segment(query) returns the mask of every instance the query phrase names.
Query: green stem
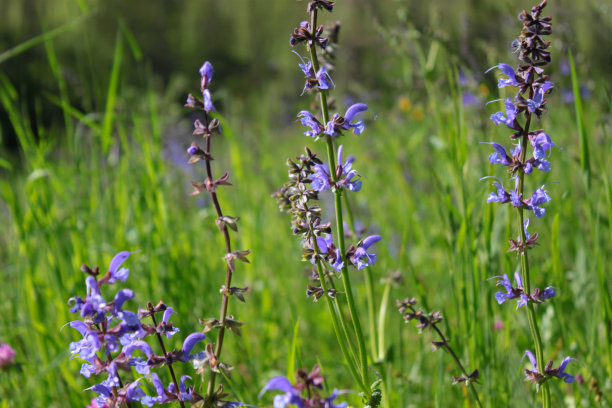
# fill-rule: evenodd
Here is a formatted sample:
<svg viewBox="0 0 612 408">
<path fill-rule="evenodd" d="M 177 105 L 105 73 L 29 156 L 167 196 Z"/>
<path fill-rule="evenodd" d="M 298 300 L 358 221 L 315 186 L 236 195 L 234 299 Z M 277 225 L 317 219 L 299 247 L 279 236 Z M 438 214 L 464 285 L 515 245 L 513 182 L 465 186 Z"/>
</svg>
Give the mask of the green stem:
<svg viewBox="0 0 612 408">
<path fill-rule="evenodd" d="M 382 353 L 377 353 L 377 344 L 381 347 L 378 340 L 378 332 L 376 329 L 376 302 L 374 290 L 374 282 L 372 268 L 370 267 L 365 269 L 366 282 L 366 293 L 368 312 L 370 336 L 370 342 L 372 357 L 376 358 L 377 354 L 380 360 Z M 351 231 L 356 239 L 357 238 L 357 234 L 353 215 L 348 195 L 344 195 L 345 206 L 348 224 Z"/>
<path fill-rule="evenodd" d="M 331 299 L 328 295 L 328 291 L 323 268 L 319 259 L 316 262 L 317 271 L 323 292 L 323 296 L 325 297 L 332 320 L 333 327 L 339 344 L 345 359 L 346 360 L 353 377 L 363 391 L 365 393 L 369 394 L 369 390 L 358 373 L 356 366 L 341 334 L 338 319 L 338 315 L 342 316 L 341 311 L 335 309 Z M 315 252 L 319 252 L 313 232 L 313 247 Z"/>
<path fill-rule="evenodd" d="M 363 334 L 354 301 L 351 284 L 348 274 L 348 260 L 345 259 L 344 266 L 342 270 L 342 278 L 351 317 L 356 334 L 360 357 L 363 382 L 369 384 L 367 366 L 367 356 Z M 337 233 L 339 244 L 339 249 L 342 257 L 345 258 L 346 253 L 342 212 L 341 191 L 334 190 L 335 202 Z M 327 150 L 330 172 L 332 177 L 332 181 L 337 181 L 335 157 L 335 150 L 331 136 L 326 135 Z M 325 90 L 320 90 L 320 97 L 322 116 L 324 126 L 328 123 L 330 118 L 327 103 L 327 96 Z M 315 45 L 309 47 L 312 65 L 315 72 L 319 70 L 319 64 L 316 52 Z M 311 29 L 314 31 L 317 25 L 317 9 L 312 10 Z M 370 397 L 370 390 L 364 390 L 368 398 Z"/>
<path fill-rule="evenodd" d="M 542 342 L 535 313 L 535 309 L 532 303 L 528 301 L 527 306 L 527 311 L 530 330 L 533 338 L 538 371 L 543 375 L 545 366 Z M 523 290 L 526 295 L 531 294 L 529 261 L 526 247 L 521 255 Z M 520 159 L 521 163 L 525 162 L 530 124 L 532 116 L 528 113 L 522 137 Z M 518 207 L 518 219 L 520 235 L 522 244 L 526 242 L 526 233 L 524 227 L 524 207 Z M 548 385 L 545 381 L 542 385 L 542 390 L 543 408 L 550 408 L 550 393 Z M 519 176 L 518 196 L 522 199 L 524 192 L 524 181 L 525 173 L 521 169 Z M 534 96 L 530 95 L 531 99 Z"/>
</svg>

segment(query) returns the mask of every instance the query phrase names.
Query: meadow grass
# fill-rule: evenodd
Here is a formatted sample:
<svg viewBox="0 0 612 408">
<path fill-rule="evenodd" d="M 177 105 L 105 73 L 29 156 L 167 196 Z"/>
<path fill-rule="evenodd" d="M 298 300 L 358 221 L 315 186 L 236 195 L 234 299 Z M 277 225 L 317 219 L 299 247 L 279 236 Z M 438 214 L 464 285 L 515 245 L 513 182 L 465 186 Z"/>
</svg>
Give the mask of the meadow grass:
<svg viewBox="0 0 612 408">
<path fill-rule="evenodd" d="M 118 250 L 142 250 L 129 259 L 130 284 L 141 304 L 162 299 L 178 313 L 173 319 L 185 334 L 197 329 L 197 318 L 216 314 L 224 270 L 221 238 L 213 222 L 216 216 L 208 202 L 188 197 L 189 181 L 196 177 L 185 165 L 191 122 L 155 92 L 145 62 L 129 68 L 144 74 L 139 93 L 121 80 L 129 62 L 137 61 L 138 48 L 119 30 L 113 60 L 106 68 L 109 77 L 95 83 L 99 110 L 86 113 L 70 105 L 52 40 L 44 42 L 49 65 L 57 75 L 57 93 L 42 95 L 37 104 L 56 104 L 66 122 L 46 129 L 30 121 L 16 83 L 0 74 L 0 102 L 18 136 L 18 159 L 2 155 L 0 256 L 0 340 L 17 349 L 19 366 L 0 372 L 0 407 L 51 407 L 84 406 L 93 396 L 81 390 L 91 385 L 77 374 L 81 363 L 69 359 L 68 344 L 76 339 L 74 331 L 59 328 L 72 319 L 66 299 L 84 291 L 81 263 L 105 267 Z M 388 407 L 468 407 L 465 388 L 449 385 L 455 367 L 441 352 L 431 354 L 427 336 L 421 336 L 394 311 L 394 299 L 414 295 L 427 310 L 441 310 L 446 319 L 442 323 L 454 349 L 468 368 L 481 370 L 479 393 L 484 406 L 530 407 L 538 400 L 524 380 L 524 350 L 530 346 L 526 316 L 495 303 L 493 277 L 518 270 L 518 257 L 507 253 L 506 237 L 515 236 L 515 220 L 510 210 L 485 204 L 490 185 L 478 179 L 495 172 L 485 159 L 490 149 L 478 142 L 503 139 L 506 133 L 486 123 L 497 107 L 463 106 L 456 66 L 437 60 L 435 71 L 417 73 L 425 87 L 420 97 L 410 94 L 413 107 L 369 103 L 379 119 L 370 122 L 365 137 L 343 136 L 344 149 L 358 153 L 359 170 L 364 174 L 364 189 L 351 201 L 355 217 L 385 238 L 386 246 L 380 244 L 374 284 L 379 303 L 390 272 L 401 270 L 405 283 L 389 286 L 387 313 L 381 314 L 388 330 L 378 349 L 383 360 L 372 369 L 385 371 Z M 225 116 L 220 118 L 225 133 L 215 141 L 215 172 L 229 168 L 234 187 L 219 192 L 228 214 L 242 217 L 235 248 L 252 249 L 251 264 L 241 268 L 240 282 L 252 288 L 245 305 L 233 302 L 232 313 L 245 324 L 242 337 L 224 349 L 225 359 L 238 368 L 226 383 L 240 400 L 257 404 L 257 394 L 272 375 L 292 376 L 295 368 L 321 363 L 328 388 L 354 388 L 347 370 L 339 364 L 339 352 L 323 302 L 316 304 L 304 295 L 308 265 L 299 262 L 300 252 L 291 234 L 287 217 L 279 212 L 271 195 L 286 180 L 285 159 L 312 145 L 297 124 L 277 119 L 285 109 L 282 88 L 270 88 L 263 104 L 259 95 L 242 101 L 223 91 L 223 72 L 216 72 L 215 83 Z M 547 208 L 553 222 L 532 221 L 532 231 L 541 231 L 540 248 L 531 253 L 534 286 L 552 285 L 560 289 L 556 301 L 536 307 L 547 354 L 557 362 L 568 354 L 580 360 L 570 371 L 583 377 L 586 383 L 551 383 L 552 400 L 570 407 L 608 406 L 612 389 L 610 271 L 612 248 L 612 199 L 609 114 L 612 107 L 607 93 L 580 102 L 575 71 L 575 104 L 564 105 L 553 95 L 554 110 L 542 121 L 555 141 L 553 172 L 536 177 L 554 194 Z M 353 270 L 355 296 L 361 316 L 368 316 L 363 275 Z M 358 396 L 346 397 L 357 405 Z"/>
</svg>

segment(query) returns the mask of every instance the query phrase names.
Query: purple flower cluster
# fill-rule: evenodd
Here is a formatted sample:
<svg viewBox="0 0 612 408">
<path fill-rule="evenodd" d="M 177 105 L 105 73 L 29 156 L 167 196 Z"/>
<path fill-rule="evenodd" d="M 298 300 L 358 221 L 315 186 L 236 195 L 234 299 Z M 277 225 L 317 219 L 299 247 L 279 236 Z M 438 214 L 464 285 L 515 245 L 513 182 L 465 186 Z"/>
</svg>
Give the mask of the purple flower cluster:
<svg viewBox="0 0 612 408">
<path fill-rule="evenodd" d="M 497 278 L 501 278 L 496 285 L 502 286 L 506 289 L 506 293 L 502 292 L 495 292 L 495 298 L 500 305 L 508 300 L 517 299 L 517 309 L 522 306 L 526 306 L 530 302 L 540 303 L 555 296 L 557 291 L 554 288 L 549 286 L 542 291 L 540 289 L 536 289 L 531 293 L 525 293 L 521 277 L 519 273 L 515 273 L 514 277 L 515 279 L 515 286 L 512 285 L 506 273 L 503 277 L 495 277 Z"/>
<path fill-rule="evenodd" d="M 565 372 L 566 366 L 571 362 L 576 360 L 568 356 L 563 359 L 559 367 L 553 369 L 553 360 L 548 361 L 543 374 L 538 370 L 536 358 L 530 350 L 526 350 L 525 354 L 528 358 L 533 368 L 532 370 L 526 369 L 524 371 L 526 377 L 525 381 L 529 381 L 533 384 L 539 384 L 545 381 L 547 378 L 554 377 L 562 379 L 566 383 L 572 383 L 576 380 L 574 376 Z"/>
<path fill-rule="evenodd" d="M 150 345 L 143 339 L 153 336 L 170 338 L 179 331 L 169 320 L 174 310 L 161 302 L 154 307 L 150 302 L 146 308 L 133 312 L 125 309 L 125 303 L 134 298 L 134 292 L 129 289 L 119 289 L 111 302 L 106 301 L 102 295 L 103 286 L 126 281 L 130 272 L 122 266 L 132 253 L 124 251 L 117 254 L 110 263 L 107 274 L 99 278 L 99 267 L 91 268 L 83 264 L 81 269 L 89 276 L 85 279 L 86 289 L 86 298 L 76 296 L 69 299 L 71 313 L 78 313 L 82 320 L 71 321 L 67 324 L 80 333 L 81 339 L 70 344 L 72 358 L 78 357 L 84 361 L 79 372 L 87 379 L 95 375 L 106 375 L 106 379 L 88 389 L 97 392 L 96 404 L 99 408 L 119 406 L 128 401 L 139 401 L 146 406 L 176 401 L 191 401 L 196 402 L 203 399 L 184 381 L 189 377 L 183 376 L 178 384 L 171 383 L 168 387 L 164 387 L 157 374 L 153 372 L 152 381 L 158 396 L 149 396 L 142 390 L 140 380 L 130 382 L 120 378 L 119 371 L 133 368 L 140 374 L 149 375 L 153 369 L 165 364 L 171 367 L 173 362 L 187 362 L 194 359 L 207 359 L 204 352 L 192 354 L 194 347 L 206 337 L 203 333 L 195 332 L 186 337 L 180 350 L 175 350 L 156 356 Z M 164 313 L 158 325 L 155 318 L 156 313 Z M 152 318 L 153 325 L 143 323 L 144 318 Z"/>
<path fill-rule="evenodd" d="M 527 230 L 529 219 L 524 217 L 523 210 L 532 211 L 536 218 L 543 218 L 547 210 L 542 206 L 551 200 L 544 185 L 534 191 L 530 197 L 524 198 L 524 187 L 526 176 L 532 174 L 534 168 L 546 173 L 551 170 L 551 163 L 547 160 L 555 144 L 543 129 L 531 130 L 532 122 L 540 118 L 546 110 L 547 98 L 554 88 L 543 68 L 551 62 L 549 47 L 551 43 L 544 40 L 544 36 L 551 34 L 551 17 L 541 17 L 541 13 L 546 4 L 545 0 L 532 8 L 530 13 L 523 10 L 518 19 L 523 22 L 523 28 L 519 37 L 513 44 L 521 62 L 516 69 L 508 64 L 501 63 L 487 70 L 498 69 L 504 74 L 498 81 L 498 88 L 512 87 L 516 89 L 514 97 L 504 99 L 505 110 L 491 114 L 491 119 L 495 125 L 504 125 L 514 132 L 509 137 L 518 142 L 508 151 L 504 146 L 496 142 L 490 143 L 494 150 L 488 157 L 489 162 L 507 167 L 514 185 L 512 189 L 506 189 L 503 182 L 495 177 L 495 190 L 488 195 L 487 202 L 510 203 L 518 210 L 518 217 L 522 228 L 516 240 L 509 238 L 510 246 L 509 251 L 516 251 L 523 259 L 522 275 L 516 271 L 513 286 L 507 274 L 499 277 L 497 284 L 506 290 L 495 292 L 495 298 L 500 305 L 516 298 L 518 307 L 525 306 L 532 322 L 536 319 L 535 310 L 530 303 L 541 303 L 556 296 L 556 290 L 551 286 L 531 291 L 530 284 L 527 251 L 537 245 L 538 233 L 530 235 Z M 550 377 L 562 378 L 566 382 L 572 382 L 574 377 L 564 372 L 567 363 L 572 360 L 566 357 L 559 368 L 553 369 L 551 360 L 546 366 L 544 371 L 538 371 L 536 358 L 532 352 L 526 352 L 533 366 L 533 370 L 525 370 L 526 378 L 534 384 L 542 384 Z M 537 324 L 531 324 L 530 328 L 535 344 L 539 360 L 543 365 L 543 350 Z M 550 394 L 546 386 L 543 399 L 545 408 L 550 406 Z M 530 146 L 532 151 L 530 158 L 526 152 Z"/>
<path fill-rule="evenodd" d="M 332 187 L 339 188 L 345 188 L 351 191 L 358 192 L 361 188 L 362 184 L 357 171 L 352 169 L 352 164 L 355 160 L 353 156 L 348 157 L 346 161 L 342 165 L 343 159 L 343 147 L 341 144 L 338 149 L 337 156 L 336 179 L 334 182 L 327 165 L 319 164 L 315 165 L 315 171 L 312 177 L 311 185 L 314 191 L 320 192 L 331 189 Z"/>
<path fill-rule="evenodd" d="M 322 389 L 323 377 L 321 374 L 320 366 L 317 364 L 310 373 L 300 369 L 296 376 L 298 383 L 294 385 L 285 377 L 279 376 L 271 378 L 264 387 L 259 396 L 261 398 L 264 393 L 268 391 L 275 390 L 283 392 L 274 397 L 274 408 L 284 408 L 290 406 L 295 406 L 301 408 L 313 407 L 330 408 L 348 408 L 347 402 L 335 404 L 334 402 L 342 392 L 335 389 L 329 397 L 325 398 L 319 396 L 318 390 Z M 301 395 L 305 390 L 307 397 Z"/>
<path fill-rule="evenodd" d="M 359 136 L 365 128 L 363 121 L 353 122 L 354 117 L 368 109 L 367 105 L 361 103 L 357 103 L 350 106 L 343 115 L 335 113 L 327 124 L 323 125 L 313 114 L 308 111 L 300 111 L 297 116 L 302 125 L 311 129 L 303 133 L 316 139 L 323 134 L 328 135 L 333 137 L 341 135 L 343 130 L 352 130 L 355 135 Z M 322 89 L 319 84 L 319 89 Z"/>
</svg>

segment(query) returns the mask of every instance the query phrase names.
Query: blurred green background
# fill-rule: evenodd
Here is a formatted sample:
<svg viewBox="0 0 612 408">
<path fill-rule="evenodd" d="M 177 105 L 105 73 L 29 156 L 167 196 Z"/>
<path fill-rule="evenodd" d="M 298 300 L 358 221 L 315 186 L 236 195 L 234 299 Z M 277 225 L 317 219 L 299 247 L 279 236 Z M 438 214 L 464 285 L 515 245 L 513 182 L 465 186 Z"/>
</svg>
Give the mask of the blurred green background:
<svg viewBox="0 0 612 408">
<path fill-rule="evenodd" d="M 182 106 L 188 92 L 198 91 L 200 65 L 207 59 L 215 66 L 212 90 L 225 133 L 213 141 L 215 174 L 230 170 L 233 187 L 221 190 L 222 205 L 228 214 L 241 217 L 235 248 L 252 250 L 251 265 L 239 265 L 233 283 L 251 287 L 246 306 L 232 302 L 229 312 L 245 323 L 242 337 L 227 336 L 223 359 L 237 367 L 225 388 L 242 401 L 264 406 L 272 397 L 256 397 L 269 377 L 321 363 L 328 388 L 352 389 L 347 371 L 338 361 L 338 349 L 325 307 L 304 296 L 309 266 L 300 262 L 299 241 L 290 234 L 289 219 L 278 211 L 271 195 L 286 179 L 285 159 L 298 155 L 306 144 L 324 156 L 324 146 L 303 136 L 294 115 L 311 104 L 313 96 L 299 96 L 304 81 L 289 43 L 289 33 L 305 17 L 306 2 L 249 0 L 199 1 L 4 0 L 0 5 L 0 282 L 0 340 L 16 348 L 18 364 L 0 372 L 0 407 L 51 407 L 84 406 L 93 396 L 81 390 L 94 384 L 78 375 L 80 363 L 69 359 L 68 344 L 78 339 L 75 331 L 58 329 L 71 319 L 66 299 L 85 292 L 81 263 L 106 267 L 115 252 L 141 249 L 126 264 L 132 273 L 126 285 L 138 293 L 134 305 L 162 299 L 179 313 L 172 320 L 185 334 L 197 329 L 197 318 L 217 316 L 223 278 L 222 241 L 214 223 L 215 216 L 208 200 L 188 197 L 191 180 L 202 180 L 202 168 L 185 165 L 194 114 Z M 486 406 L 533 406 L 536 394 L 523 380 L 524 349 L 532 347 L 525 314 L 494 301 L 495 283 L 486 279 L 518 268 L 516 256 L 506 253 L 508 237 L 516 236 L 514 213 L 504 207 L 485 205 L 490 183 L 477 181 L 484 175 L 503 176 L 501 168 L 488 165 L 489 148 L 480 141 L 507 141 L 507 130 L 495 127 L 487 117 L 501 107 L 484 103 L 510 94 L 498 93 L 495 75 L 482 72 L 500 62 L 516 65 L 510 45 L 521 29 L 515 15 L 532 3 L 504 1 L 354 1 L 338 1 L 334 13 L 322 15 L 322 22 L 342 22 L 334 81 L 338 112 L 355 101 L 366 102 L 377 117 L 370 116 L 363 136 L 344 135 L 345 152 L 356 155 L 355 167 L 363 174 L 364 190 L 351 197 L 358 222 L 385 238 L 375 270 L 377 298 L 379 303 L 390 272 L 401 270 L 405 282 L 391 286 L 384 321 L 387 327 L 381 362 L 372 369 L 385 374 L 386 407 L 468 407 L 462 387 L 450 385 L 451 374 L 458 375 L 447 355 L 430 353 L 430 333 L 420 335 L 395 312 L 394 299 L 414 295 L 428 308 L 442 311 L 451 343 L 468 367 L 481 370 L 480 395 Z M 559 287 L 559 298 L 538 308 L 546 354 L 558 364 L 567 354 L 580 360 L 567 370 L 582 377 L 574 385 L 554 384 L 553 397 L 560 407 L 610 406 L 612 387 L 610 274 L 612 246 L 612 192 L 610 181 L 612 3 L 608 1 L 552 1 L 546 10 L 553 18 L 551 79 L 557 85 L 542 123 L 557 145 L 550 174 L 535 174 L 526 181 L 530 191 L 546 183 L 553 199 L 543 220 L 532 220 L 531 231 L 539 231 L 541 246 L 532 252 L 534 285 Z M 363 277 L 356 271 L 357 300 L 364 297 Z M 368 327 L 365 300 L 360 303 L 364 326 Z M 571 50 L 576 67 L 572 70 L 568 56 Z"/>
</svg>

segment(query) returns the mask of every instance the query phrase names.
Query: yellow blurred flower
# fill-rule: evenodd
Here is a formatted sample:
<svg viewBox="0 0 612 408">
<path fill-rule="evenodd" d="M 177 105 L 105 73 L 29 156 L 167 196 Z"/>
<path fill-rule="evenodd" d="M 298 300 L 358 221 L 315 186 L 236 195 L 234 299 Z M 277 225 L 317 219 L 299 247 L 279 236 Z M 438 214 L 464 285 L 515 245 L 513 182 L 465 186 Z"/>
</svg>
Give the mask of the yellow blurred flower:
<svg viewBox="0 0 612 408">
<path fill-rule="evenodd" d="M 478 95 L 483 98 L 484 98 L 488 97 L 490 92 L 489 91 L 488 87 L 484 84 L 480 84 L 480 85 L 478 89 Z"/>
<path fill-rule="evenodd" d="M 411 116 L 414 120 L 418 121 L 422 121 L 424 118 L 424 112 L 422 108 L 418 107 L 412 111 Z"/>
<path fill-rule="evenodd" d="M 412 102 L 406 97 L 404 96 L 400 98 L 398 102 L 398 106 L 401 111 L 405 113 L 409 112 L 412 108 Z"/>
</svg>

